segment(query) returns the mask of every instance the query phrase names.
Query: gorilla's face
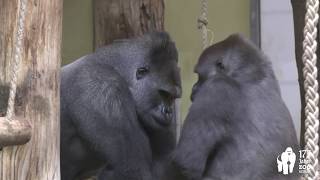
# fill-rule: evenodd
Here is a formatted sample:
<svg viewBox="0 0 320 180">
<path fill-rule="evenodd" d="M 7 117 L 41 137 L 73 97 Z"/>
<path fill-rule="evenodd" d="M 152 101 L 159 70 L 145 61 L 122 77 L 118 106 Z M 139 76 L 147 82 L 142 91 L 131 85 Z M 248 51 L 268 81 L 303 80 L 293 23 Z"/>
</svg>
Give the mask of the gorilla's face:
<svg viewBox="0 0 320 180">
<path fill-rule="evenodd" d="M 135 70 L 135 77 L 134 82 L 131 87 L 131 91 L 136 102 L 137 110 L 140 119 L 144 125 L 149 126 L 155 127 L 159 126 L 169 126 L 173 120 L 174 116 L 173 112 L 175 99 L 181 97 L 181 86 L 180 79 L 179 70 L 177 66 L 177 60 L 165 54 L 158 54 L 157 57 L 150 58 L 146 58 L 144 62 L 137 64 Z"/>
<path fill-rule="evenodd" d="M 266 71 L 272 70 L 269 67 L 265 68 L 266 66 L 270 66 L 270 62 L 265 59 L 259 52 L 256 47 L 240 35 L 232 35 L 227 39 L 209 47 L 203 52 L 199 59 L 198 63 L 195 67 L 195 71 L 198 75 L 198 81 L 194 85 L 192 91 L 191 100 L 193 100 L 197 93 L 200 87 L 209 79 L 218 78 L 222 78 L 227 79 L 231 81 L 237 82 L 241 84 L 248 82 L 257 81 L 263 78 L 267 75 L 271 75 L 272 73 Z"/>
<path fill-rule="evenodd" d="M 209 50 L 207 49 L 201 56 L 198 63 L 195 67 L 194 71 L 198 76 L 198 81 L 194 84 L 192 89 L 191 100 L 193 101 L 195 96 L 202 85 L 209 79 L 214 77 L 219 74 L 225 74 L 226 72 L 226 68 L 222 60 L 223 60 L 223 50 L 218 51 L 216 50 L 213 51 L 212 48 L 210 52 L 205 52 Z"/>
<path fill-rule="evenodd" d="M 171 42 L 165 45 L 165 47 L 160 46 L 160 48 L 147 51 L 146 54 L 142 53 L 138 53 L 140 58 L 132 62 L 130 69 L 130 90 L 134 98 L 139 118 L 143 125 L 149 127 L 168 127 L 172 122 L 174 118 L 174 105 L 175 99 L 181 97 L 181 85 L 180 74 L 177 62 L 177 52 L 174 44 Z"/>
<path fill-rule="evenodd" d="M 168 127 L 174 119 L 173 112 L 175 99 L 181 97 L 181 85 L 180 74 L 178 66 L 178 57 L 177 50 L 167 33 L 151 33 L 136 39 L 129 39 L 117 41 L 114 45 L 114 50 L 115 52 L 113 60 L 109 62 L 124 78 L 127 82 L 135 102 L 139 120 L 143 126 L 150 127 L 146 129 Z"/>
</svg>

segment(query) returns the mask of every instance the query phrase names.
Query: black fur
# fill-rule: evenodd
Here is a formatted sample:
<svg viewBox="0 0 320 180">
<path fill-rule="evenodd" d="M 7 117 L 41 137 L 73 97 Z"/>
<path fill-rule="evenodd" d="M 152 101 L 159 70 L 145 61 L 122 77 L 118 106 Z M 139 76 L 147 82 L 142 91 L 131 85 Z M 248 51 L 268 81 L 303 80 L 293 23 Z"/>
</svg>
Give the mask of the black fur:
<svg viewBox="0 0 320 180">
<path fill-rule="evenodd" d="M 287 108 L 282 100 L 278 84 L 269 61 L 251 42 L 239 35 L 233 35 L 225 40 L 206 49 L 201 56 L 195 68 L 195 72 L 199 75 L 199 80 L 194 86 L 192 94 L 193 102 L 184 124 L 181 137 L 174 155 L 174 163 L 182 172 L 184 179 L 195 180 L 263 180 L 298 179 L 296 166 L 293 174 L 285 176 L 277 171 L 277 157 L 290 146 L 298 153 L 298 143 L 291 117 Z"/>
<path fill-rule="evenodd" d="M 181 96 L 181 88 L 179 72 L 177 65 L 177 50 L 167 33 L 156 32 L 138 38 L 121 40 L 98 50 L 94 53 L 83 57 L 72 63 L 62 68 L 61 91 L 61 164 L 62 180 L 70 180 L 87 176 L 94 174 L 101 169 L 98 179 L 117 180 L 151 180 L 156 167 L 175 147 L 174 118 L 172 112 L 175 99 Z"/>
</svg>

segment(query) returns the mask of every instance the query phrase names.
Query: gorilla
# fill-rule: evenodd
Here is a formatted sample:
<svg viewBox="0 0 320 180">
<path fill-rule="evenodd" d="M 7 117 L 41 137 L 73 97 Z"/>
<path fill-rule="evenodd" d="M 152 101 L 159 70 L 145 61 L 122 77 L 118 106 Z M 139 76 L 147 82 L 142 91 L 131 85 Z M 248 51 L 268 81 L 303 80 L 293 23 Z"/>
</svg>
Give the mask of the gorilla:
<svg viewBox="0 0 320 180">
<path fill-rule="evenodd" d="M 177 64 L 178 59 L 176 47 L 166 32 L 154 32 L 137 38 L 120 40 L 116 41 L 110 45 L 97 50 L 94 54 L 87 55 L 62 68 L 61 88 L 61 175 L 63 180 L 69 180 L 81 178 L 95 174 L 100 170 L 98 179 L 119 180 L 153 180 L 153 174 L 160 173 L 162 165 L 168 154 L 172 152 L 175 146 L 175 139 L 173 110 L 175 99 L 181 97 L 181 85 L 179 71 Z"/>
<path fill-rule="evenodd" d="M 283 175 L 277 171 L 277 157 L 290 146 L 298 154 L 298 144 L 292 120 L 288 110 L 281 97 L 280 90 L 270 62 L 259 49 L 254 46 L 251 42 L 240 35 L 236 34 L 206 49 L 202 54 L 195 68 L 199 78 L 192 90 L 191 98 L 193 102 L 183 126 L 181 137 L 173 154 L 173 163 L 181 172 L 183 179 L 196 180 L 246 180 L 251 179 L 260 180 L 299 179 L 297 165 L 293 174 Z"/>
</svg>

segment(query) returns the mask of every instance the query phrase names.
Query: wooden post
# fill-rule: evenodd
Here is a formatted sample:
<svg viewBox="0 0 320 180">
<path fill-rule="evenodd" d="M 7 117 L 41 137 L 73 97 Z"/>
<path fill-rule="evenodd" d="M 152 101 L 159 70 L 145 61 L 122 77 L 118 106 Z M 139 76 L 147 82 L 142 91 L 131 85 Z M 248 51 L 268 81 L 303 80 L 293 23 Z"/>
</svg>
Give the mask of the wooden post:
<svg viewBox="0 0 320 180">
<path fill-rule="evenodd" d="M 164 30 L 164 0 L 95 0 L 93 5 L 94 9 L 94 20 L 95 46 L 96 48 L 110 43 L 116 39 L 133 37 L 139 35 L 143 34 L 150 31 L 160 30 Z"/>
<path fill-rule="evenodd" d="M 59 112 L 60 108 L 59 99 L 60 93 L 59 89 L 60 71 L 60 50 L 62 30 L 62 0 L 52 0 L 48 1 L 38 0 L 29 1 L 27 4 L 25 27 L 25 36 L 23 46 L 22 61 L 20 65 L 20 70 L 18 74 L 18 88 L 16 100 L 15 111 L 17 115 L 29 120 L 32 127 L 32 136 L 30 141 L 26 145 L 6 147 L 0 152 L 0 179 L 5 180 L 23 180 L 27 179 L 34 180 L 60 180 L 60 144 L 59 140 L 60 133 L 59 120 L 60 116 Z M 4 115 L 7 104 L 11 66 L 15 36 L 17 28 L 17 12 L 19 0 L 0 0 L 0 101 L 0 116 Z"/>
</svg>

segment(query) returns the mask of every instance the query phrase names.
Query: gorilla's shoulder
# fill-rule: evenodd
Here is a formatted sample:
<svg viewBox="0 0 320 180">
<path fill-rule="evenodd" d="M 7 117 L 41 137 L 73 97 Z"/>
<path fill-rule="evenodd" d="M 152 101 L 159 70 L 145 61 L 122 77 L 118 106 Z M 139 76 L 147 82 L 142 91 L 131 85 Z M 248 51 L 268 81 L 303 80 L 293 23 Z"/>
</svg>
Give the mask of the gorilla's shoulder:
<svg viewBox="0 0 320 180">
<path fill-rule="evenodd" d="M 236 81 L 226 76 L 223 76 L 219 77 L 219 76 L 217 77 L 208 79 L 207 82 L 205 82 L 202 89 L 206 92 L 206 89 L 208 93 L 213 94 L 217 93 L 221 91 L 222 93 L 222 94 L 235 92 L 236 91 L 240 91 L 241 87 L 241 85 Z"/>
<path fill-rule="evenodd" d="M 63 67 L 61 73 L 61 89 L 64 90 L 64 87 L 73 88 L 78 88 L 77 91 L 86 88 L 90 88 L 90 84 L 91 85 L 95 84 L 99 86 L 106 86 L 111 87 L 118 89 L 127 89 L 127 83 L 119 73 L 111 66 L 106 63 L 101 63 L 95 59 L 97 58 L 96 54 L 92 54 L 83 57 L 75 61 L 74 62 Z"/>
<path fill-rule="evenodd" d="M 223 78 L 216 78 L 210 79 L 206 82 L 203 85 L 199 90 L 198 94 L 202 95 L 195 99 L 195 104 L 201 103 L 201 104 L 209 106 L 212 105 L 217 106 L 215 105 L 220 104 L 222 107 L 224 103 L 229 105 L 225 106 L 225 107 L 229 106 L 231 107 L 238 102 L 242 101 L 243 94 L 241 86 L 235 81 L 231 79 L 222 77 Z"/>
</svg>

